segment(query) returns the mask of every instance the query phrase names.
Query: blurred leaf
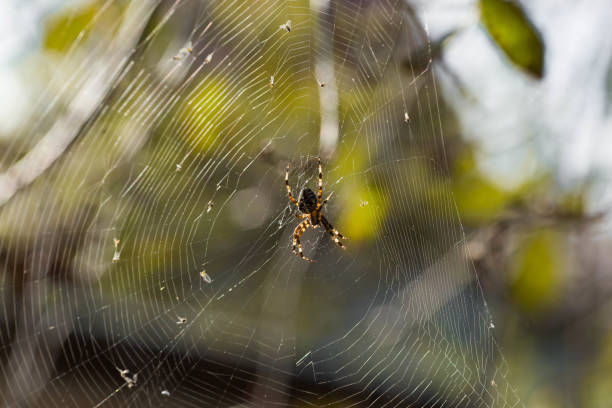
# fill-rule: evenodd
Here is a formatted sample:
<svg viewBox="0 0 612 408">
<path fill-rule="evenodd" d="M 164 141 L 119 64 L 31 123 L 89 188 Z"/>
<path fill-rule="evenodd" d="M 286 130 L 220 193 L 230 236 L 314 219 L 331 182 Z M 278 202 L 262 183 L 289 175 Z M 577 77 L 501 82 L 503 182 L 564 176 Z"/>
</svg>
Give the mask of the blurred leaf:
<svg viewBox="0 0 612 408">
<path fill-rule="evenodd" d="M 343 197 L 351 198 L 342 204 L 344 209 L 336 222 L 331 217 L 329 221 L 353 242 L 368 240 L 377 236 L 380 232 L 381 225 L 387 214 L 387 207 L 384 192 L 376 189 L 370 184 L 368 179 L 356 179 L 348 178 L 344 179 L 342 175 L 351 174 L 358 174 L 367 169 L 367 150 L 362 146 L 351 148 L 343 143 L 340 148 L 336 167 L 331 166 L 327 175 L 327 194 L 335 189 L 338 180 L 343 180 L 342 189 Z"/>
<path fill-rule="evenodd" d="M 582 401 L 580 406 L 589 407 L 605 407 L 612 399 L 612 372 L 610 368 L 612 365 L 612 336 L 609 334 L 602 339 L 600 349 L 594 357 L 591 366 L 585 371 L 587 374 L 580 390 Z"/>
<path fill-rule="evenodd" d="M 47 24 L 46 29 L 44 44 L 45 49 L 61 52 L 65 52 L 74 42 L 79 35 L 92 21 L 96 14 L 97 8 L 97 4 L 91 4 L 81 9 L 67 13 L 61 14 L 51 18 Z"/>
<path fill-rule="evenodd" d="M 481 17 L 483 22 L 492 38 L 511 61 L 524 69 L 532 75 L 541 79 L 543 75 L 543 55 L 544 45 L 539 34 L 522 9 L 515 1 L 507 0 L 480 0 Z"/>
<path fill-rule="evenodd" d="M 77 8 L 70 9 L 54 16 L 50 17 L 46 24 L 44 38 L 44 49 L 59 52 L 66 52 L 75 45 L 75 41 L 81 37 L 81 39 L 87 38 L 93 30 L 94 25 L 98 25 L 100 30 L 109 31 L 116 29 L 116 23 L 120 20 L 122 11 L 115 3 L 102 8 L 100 2 L 94 1 L 77 6 Z"/>
<path fill-rule="evenodd" d="M 193 98 L 184 100 L 179 107 L 179 113 L 180 121 L 185 130 L 179 134 L 191 145 L 195 146 L 198 152 L 209 153 L 221 142 L 220 135 L 223 129 L 227 129 L 232 121 L 237 121 L 239 116 L 236 112 L 237 108 L 236 101 L 231 99 L 228 85 L 222 78 L 212 78 L 207 81 L 202 81 L 195 90 Z"/>
<path fill-rule="evenodd" d="M 463 219 L 469 222 L 484 222 L 491 221 L 503 211 L 514 196 L 512 193 L 502 190 L 484 178 L 477 170 L 473 151 L 469 150 L 456 159 L 454 172 L 453 191 L 459 211 Z"/>
<path fill-rule="evenodd" d="M 522 243 L 515 257 L 513 276 L 517 276 L 512 288 L 515 299 L 524 310 L 535 313 L 543 311 L 552 306 L 561 295 L 562 281 L 561 267 L 564 251 L 559 234 L 553 230 L 538 230 L 527 237 Z"/>
<path fill-rule="evenodd" d="M 471 177 L 463 177 L 455 183 L 454 193 L 460 213 L 467 221 L 476 221 L 481 222 L 494 219 L 505 207 L 509 200 L 510 196 L 506 194 L 495 186 L 479 176 L 473 176 Z"/>
<path fill-rule="evenodd" d="M 567 194 L 561 198 L 560 207 L 561 215 L 567 218 L 572 218 L 577 219 L 581 218 L 585 216 L 586 208 L 586 191 L 582 188 L 580 190 Z"/>
<path fill-rule="evenodd" d="M 341 232 L 351 239 L 352 242 L 371 239 L 377 236 L 380 232 L 381 223 L 386 213 L 386 202 L 379 192 L 371 190 L 367 190 L 361 185 L 356 183 L 351 186 L 349 197 L 355 197 L 356 199 L 350 203 L 350 207 L 342 214 L 339 225 L 343 225 Z"/>
</svg>

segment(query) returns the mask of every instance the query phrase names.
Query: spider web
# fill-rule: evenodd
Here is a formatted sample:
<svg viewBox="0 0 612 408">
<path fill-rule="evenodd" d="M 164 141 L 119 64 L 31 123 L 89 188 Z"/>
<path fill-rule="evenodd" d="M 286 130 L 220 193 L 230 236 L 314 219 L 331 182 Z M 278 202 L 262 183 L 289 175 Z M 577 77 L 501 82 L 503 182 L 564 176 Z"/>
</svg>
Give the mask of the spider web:
<svg viewBox="0 0 612 408">
<path fill-rule="evenodd" d="M 365 406 L 482 407 L 522 405 L 508 380 L 508 367 L 493 337 L 494 327 L 467 252 L 466 241 L 450 188 L 437 89 L 426 24 L 402 1 L 227 1 L 109 2 L 100 3 L 92 22 L 74 41 L 36 103 L 40 117 L 2 153 L 2 232 L 7 252 L 2 254 L 3 400 L 4 405 L 65 406 Z M 291 163 L 290 182 L 296 195 L 305 187 L 317 188 L 316 157 L 323 158 L 324 196 L 335 193 L 323 213 L 348 238 L 344 252 L 320 229 L 309 229 L 302 238 L 305 254 L 317 261 L 310 265 L 291 253 L 291 237 L 296 224 L 284 187 L 284 168 Z"/>
</svg>

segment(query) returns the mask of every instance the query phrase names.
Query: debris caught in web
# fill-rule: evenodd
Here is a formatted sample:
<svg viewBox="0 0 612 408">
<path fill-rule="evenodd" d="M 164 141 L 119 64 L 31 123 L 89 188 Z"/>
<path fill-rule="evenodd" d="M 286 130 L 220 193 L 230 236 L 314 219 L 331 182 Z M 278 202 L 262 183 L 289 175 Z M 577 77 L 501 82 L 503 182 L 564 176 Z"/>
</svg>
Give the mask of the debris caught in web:
<svg viewBox="0 0 612 408">
<path fill-rule="evenodd" d="M 271 76 L 269 81 L 269 85 L 270 87 L 274 87 L 274 76 Z"/>
<path fill-rule="evenodd" d="M 208 64 L 212 61 L 213 55 L 213 53 L 209 53 L 211 54 L 208 54 L 204 61 L 204 65 Z"/>
<path fill-rule="evenodd" d="M 200 275 L 204 281 L 204 282 L 209 283 L 213 282 L 212 281 L 212 278 L 209 276 L 205 270 L 202 270 L 200 273 Z"/>
<path fill-rule="evenodd" d="M 206 212 L 209 213 L 212 209 L 214 206 L 214 201 L 212 200 L 210 200 L 207 205 L 207 207 Z"/>
<path fill-rule="evenodd" d="M 161 395 L 165 396 L 169 396 L 171 395 L 169 391 L 167 390 L 162 390 L 161 393 Z"/>
<path fill-rule="evenodd" d="M 187 319 L 184 317 L 177 317 L 178 320 L 176 322 L 177 325 L 181 325 L 186 323 Z"/>
<path fill-rule="evenodd" d="M 118 245 L 119 247 L 120 240 L 116 238 L 114 238 L 114 245 L 115 249 L 112 261 L 114 263 L 118 262 L 120 259 L 120 251 Z"/>
<path fill-rule="evenodd" d="M 186 45 L 182 48 L 179 51 L 173 58 L 175 60 L 182 60 L 192 53 L 192 42 L 188 41 Z"/>
<path fill-rule="evenodd" d="M 291 20 L 289 20 L 285 23 L 280 25 L 280 29 L 288 32 L 292 31 L 291 30 L 292 23 Z"/>
<path fill-rule="evenodd" d="M 410 118 L 408 112 L 405 112 L 404 115 L 404 120 L 406 123 L 409 122 Z"/>
<path fill-rule="evenodd" d="M 121 378 L 127 383 L 128 388 L 132 388 L 132 387 L 136 386 L 137 378 L 138 373 L 136 373 L 131 376 L 130 375 L 130 371 L 127 369 L 121 369 L 117 367 L 116 368 L 120 374 Z"/>
</svg>

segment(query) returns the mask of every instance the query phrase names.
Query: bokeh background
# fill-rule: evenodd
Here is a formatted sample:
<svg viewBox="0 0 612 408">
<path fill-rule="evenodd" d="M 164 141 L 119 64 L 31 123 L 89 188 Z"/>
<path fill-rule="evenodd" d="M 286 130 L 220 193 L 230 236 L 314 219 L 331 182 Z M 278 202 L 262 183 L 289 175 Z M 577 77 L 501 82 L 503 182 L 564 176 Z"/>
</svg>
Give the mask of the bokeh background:
<svg viewBox="0 0 612 408">
<path fill-rule="evenodd" d="M 610 226 L 612 159 L 612 38 L 609 33 L 612 9 L 606 0 L 509 2 L 504 0 L 359 2 L 337 1 L 235 3 L 187 1 L 14 1 L 0 4 L 0 272 L 2 276 L 2 404 L 46 405 L 152 404 L 216 406 L 263 405 L 269 394 L 260 379 L 286 384 L 275 404 L 305 406 L 314 401 L 340 406 L 384 406 L 382 398 L 350 373 L 381 370 L 376 363 L 393 350 L 369 347 L 386 343 L 376 336 L 338 367 L 327 361 L 343 351 L 329 342 L 361 330 L 361 325 L 400 311 L 388 307 L 401 291 L 442 263 L 439 280 L 417 293 L 443 297 L 447 286 L 459 289 L 458 300 L 428 323 L 442 334 L 431 334 L 426 323 L 415 330 L 418 345 L 430 342 L 441 356 L 446 345 L 465 351 L 464 366 L 490 366 L 474 377 L 489 388 L 508 381 L 507 389 L 488 401 L 453 399 L 454 389 L 439 371 L 419 373 L 444 392 L 441 406 L 515 406 L 515 396 L 527 407 L 608 407 L 612 405 L 612 267 Z M 345 255 L 321 233 L 305 235 L 305 251 L 319 261 L 306 269 L 291 253 L 290 234 L 295 224 L 284 193 L 284 167 L 291 162 L 294 190 L 316 182 L 315 159 L 322 154 L 326 184 L 336 195 L 329 205 L 330 221 L 350 238 Z M 148 360 L 159 364 L 134 382 L 155 395 L 128 394 L 129 377 Z M 417 387 L 415 399 L 390 386 L 385 393 L 418 407 L 436 403 Z M 357 22 L 372 28 L 364 55 L 354 51 L 353 30 Z M 322 377 L 310 384 L 301 365 L 310 358 Z M 462 288 L 452 263 L 469 272 L 470 289 Z M 367 79 L 355 85 L 363 67 L 360 58 L 374 63 Z M 411 315 L 427 314 L 428 306 L 401 303 Z M 458 319 L 463 310 L 476 310 L 474 318 Z M 286 37 L 281 26 L 290 18 L 292 28 Z M 290 380 L 277 378 L 278 372 L 293 371 Z M 398 372 L 420 371 L 400 364 Z M 388 279 L 395 264 L 399 279 Z M 457 318 L 460 329 L 446 327 Z"/>
</svg>

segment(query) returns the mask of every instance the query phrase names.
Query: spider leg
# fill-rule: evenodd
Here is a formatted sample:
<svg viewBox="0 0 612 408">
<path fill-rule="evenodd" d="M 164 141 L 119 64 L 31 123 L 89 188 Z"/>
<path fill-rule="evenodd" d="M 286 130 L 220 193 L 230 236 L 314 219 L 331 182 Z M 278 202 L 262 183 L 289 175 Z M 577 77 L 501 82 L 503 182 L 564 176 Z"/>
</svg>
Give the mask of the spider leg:
<svg viewBox="0 0 612 408">
<path fill-rule="evenodd" d="M 318 168 L 319 172 L 318 177 L 318 188 L 317 203 L 320 203 L 323 193 L 323 187 L 322 189 L 323 183 L 323 177 L 322 170 L 321 159 L 319 156 L 318 161 Z"/>
<path fill-rule="evenodd" d="M 302 220 L 309 217 L 309 214 L 297 214 L 292 211 L 291 210 L 291 214 L 297 218 L 297 219 Z"/>
<path fill-rule="evenodd" d="M 328 201 L 331 198 L 333 194 L 333 193 L 334 192 L 330 193 L 326 199 L 321 203 L 317 205 L 317 210 L 321 209 Z"/>
<path fill-rule="evenodd" d="M 293 253 L 305 260 L 309 262 L 315 262 L 308 258 L 303 255 L 302 245 L 299 239 L 306 230 L 310 224 L 309 219 L 306 219 L 298 225 L 295 229 L 293 235 Z M 297 247 L 297 252 L 295 251 Z"/>
<path fill-rule="evenodd" d="M 332 237 L 332 238 L 337 245 L 343 249 L 347 249 L 346 248 L 340 241 L 340 239 L 347 239 L 335 229 L 333 227 L 325 217 L 321 214 L 319 214 L 319 219 L 321 223 L 327 231 Z"/>
<path fill-rule="evenodd" d="M 297 200 L 293 197 L 289 183 L 288 178 L 289 180 L 289 167 L 290 169 L 289 163 L 286 168 L 285 182 L 289 198 L 297 207 L 298 205 L 298 204 Z"/>
</svg>

